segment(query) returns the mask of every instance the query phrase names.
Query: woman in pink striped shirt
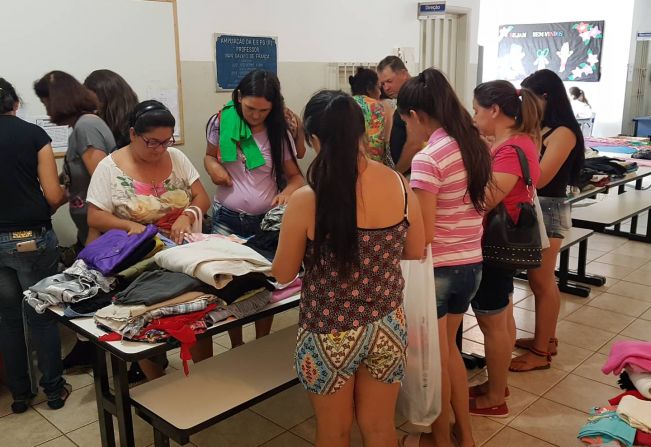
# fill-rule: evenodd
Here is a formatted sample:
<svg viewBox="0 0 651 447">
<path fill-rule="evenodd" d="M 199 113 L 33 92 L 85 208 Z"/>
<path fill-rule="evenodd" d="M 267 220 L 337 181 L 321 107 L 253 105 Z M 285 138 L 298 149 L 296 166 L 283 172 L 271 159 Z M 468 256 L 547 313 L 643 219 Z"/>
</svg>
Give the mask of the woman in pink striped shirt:
<svg viewBox="0 0 651 447">
<path fill-rule="evenodd" d="M 482 264 L 481 244 L 485 189 L 491 177 L 491 161 L 490 154 L 471 118 L 445 77 L 440 71 L 430 68 L 408 81 L 398 94 L 398 111 L 406 124 L 409 136 L 427 144 L 414 158 L 411 167 L 411 185 L 419 199 L 424 218 L 426 240 L 431 241 L 436 289 L 442 371 L 442 412 L 433 424 L 431 440 L 436 446 L 451 446 L 449 427 L 450 416 L 448 402 L 452 403 L 456 424 L 455 430 L 461 446 L 474 446 L 470 422 L 468 386 L 464 363 L 455 341 L 457 331 L 481 280 Z M 430 445 L 424 438 L 419 445 Z"/>
</svg>

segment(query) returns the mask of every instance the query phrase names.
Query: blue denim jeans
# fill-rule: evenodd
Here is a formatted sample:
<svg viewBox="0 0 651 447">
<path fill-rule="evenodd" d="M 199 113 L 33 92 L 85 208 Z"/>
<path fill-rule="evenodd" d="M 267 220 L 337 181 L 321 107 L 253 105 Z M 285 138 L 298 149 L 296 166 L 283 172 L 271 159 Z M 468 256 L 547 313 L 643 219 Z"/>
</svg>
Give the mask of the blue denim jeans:
<svg viewBox="0 0 651 447">
<path fill-rule="evenodd" d="M 437 299 L 437 315 L 440 319 L 447 314 L 463 314 L 467 311 L 471 301 L 478 289 L 482 278 L 482 263 L 469 264 L 456 266 L 436 267 L 434 269 L 436 297 Z"/>
<path fill-rule="evenodd" d="M 236 212 L 225 207 L 218 202 L 214 202 L 212 211 L 212 224 L 211 233 L 216 234 L 227 235 L 234 234 L 243 238 L 251 237 L 260 231 L 260 225 L 265 214 L 256 215 L 252 215 L 245 213 Z"/>
<path fill-rule="evenodd" d="M 61 348 L 59 334 L 56 321 L 47 314 L 38 314 L 30 305 L 24 304 L 22 291 L 46 277 L 57 273 L 58 255 L 56 234 L 51 230 L 43 229 L 24 239 L 13 239 L 11 233 L 0 233 L 0 350 L 3 356 L 7 384 L 15 400 L 27 400 L 33 392 L 31 380 L 28 344 L 31 340 L 37 353 L 38 367 L 42 374 L 40 384 L 49 400 L 60 397 L 61 390 L 66 383 L 62 376 Z M 33 239 L 37 242 L 37 250 L 29 252 L 18 252 L 16 248 L 17 243 Z"/>
</svg>

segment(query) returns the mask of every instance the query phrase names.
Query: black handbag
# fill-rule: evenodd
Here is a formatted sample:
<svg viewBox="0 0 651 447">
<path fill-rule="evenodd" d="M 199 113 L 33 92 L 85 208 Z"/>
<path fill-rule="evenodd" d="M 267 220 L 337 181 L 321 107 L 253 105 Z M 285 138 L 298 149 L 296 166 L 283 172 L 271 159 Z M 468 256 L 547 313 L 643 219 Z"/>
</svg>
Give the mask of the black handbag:
<svg viewBox="0 0 651 447">
<path fill-rule="evenodd" d="M 538 219 L 534 204 L 533 183 L 530 174 L 529 165 L 525 155 L 520 147 L 514 146 L 519 158 L 523 180 L 530 194 L 528 202 L 520 202 L 518 206 L 520 212 L 517 224 L 513 222 L 502 202 L 488 214 L 482 242 L 482 247 L 484 263 L 499 268 L 511 270 L 521 270 L 539 267 L 542 263 L 542 255 L 541 238 Z"/>
</svg>

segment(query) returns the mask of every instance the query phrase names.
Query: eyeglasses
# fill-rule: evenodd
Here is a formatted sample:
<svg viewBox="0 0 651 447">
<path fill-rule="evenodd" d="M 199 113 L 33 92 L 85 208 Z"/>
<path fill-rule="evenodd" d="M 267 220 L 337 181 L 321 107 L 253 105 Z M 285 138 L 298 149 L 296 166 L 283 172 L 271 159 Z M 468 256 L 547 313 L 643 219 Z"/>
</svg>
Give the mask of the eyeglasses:
<svg viewBox="0 0 651 447">
<path fill-rule="evenodd" d="M 176 141 L 174 137 L 171 137 L 170 139 L 163 141 L 162 142 L 154 139 L 148 139 L 143 136 L 139 135 L 145 143 L 146 147 L 150 149 L 155 149 L 159 147 L 160 146 L 164 146 L 162 147 L 167 148 L 174 145 Z"/>
</svg>

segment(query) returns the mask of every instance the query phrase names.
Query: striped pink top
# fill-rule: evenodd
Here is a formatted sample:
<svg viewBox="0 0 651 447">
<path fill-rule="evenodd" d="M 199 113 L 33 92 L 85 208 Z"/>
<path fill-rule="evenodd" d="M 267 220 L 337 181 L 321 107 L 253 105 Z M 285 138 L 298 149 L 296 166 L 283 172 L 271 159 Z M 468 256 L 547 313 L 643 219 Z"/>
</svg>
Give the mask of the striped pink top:
<svg viewBox="0 0 651 447">
<path fill-rule="evenodd" d="M 443 128 L 439 128 L 431 136 L 426 147 L 419 152 L 412 161 L 410 185 L 414 187 L 437 195 L 437 206 L 434 237 L 432 243 L 432 254 L 435 267 L 463 265 L 482 262 L 481 240 L 483 232 L 482 215 L 475 210 L 471 201 L 467 194 L 467 174 L 458 144 Z"/>
</svg>

